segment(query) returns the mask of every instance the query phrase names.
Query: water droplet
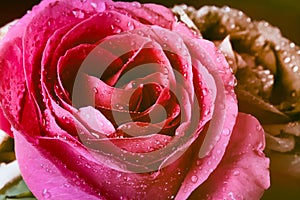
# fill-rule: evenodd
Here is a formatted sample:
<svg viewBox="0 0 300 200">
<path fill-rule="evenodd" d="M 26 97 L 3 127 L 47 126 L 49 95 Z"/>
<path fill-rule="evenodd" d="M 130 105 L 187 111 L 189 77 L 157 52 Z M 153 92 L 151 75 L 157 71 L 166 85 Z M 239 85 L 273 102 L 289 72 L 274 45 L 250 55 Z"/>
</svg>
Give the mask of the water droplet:
<svg viewBox="0 0 300 200">
<path fill-rule="evenodd" d="M 85 17 L 85 13 L 81 10 L 77 9 L 74 9 L 72 12 L 74 16 L 80 19 L 84 18 Z"/>
<path fill-rule="evenodd" d="M 98 93 L 98 89 L 95 87 L 93 87 L 93 91 L 96 95 Z"/>
<path fill-rule="evenodd" d="M 79 180 L 75 181 L 75 184 L 79 186 L 81 184 Z"/>
<path fill-rule="evenodd" d="M 141 8 L 141 4 L 137 2 L 133 2 L 132 5 L 132 6 L 137 8 Z"/>
<path fill-rule="evenodd" d="M 198 181 L 198 177 L 195 175 L 194 174 L 191 178 L 191 180 L 194 184 L 195 183 Z"/>
<path fill-rule="evenodd" d="M 222 131 L 222 134 L 225 136 L 229 136 L 230 134 L 230 129 L 226 128 Z"/>
<path fill-rule="evenodd" d="M 91 2 L 90 4 L 95 10 L 97 8 L 97 4 L 93 2 Z"/>
<path fill-rule="evenodd" d="M 116 103 L 115 108 L 119 110 L 123 110 L 124 108 L 122 105 L 118 104 L 117 105 Z"/>
<path fill-rule="evenodd" d="M 45 188 L 42 193 L 42 196 L 46 199 L 50 198 L 51 197 L 51 193 Z"/>
<path fill-rule="evenodd" d="M 133 88 L 137 88 L 138 87 L 138 83 L 136 81 L 132 81 L 131 84 L 132 89 Z"/>
<path fill-rule="evenodd" d="M 292 67 L 292 71 L 295 72 L 297 72 L 299 70 L 299 66 L 296 65 Z"/>
<path fill-rule="evenodd" d="M 207 96 L 209 92 L 210 91 L 206 88 L 205 87 L 202 91 L 203 96 Z"/>
<path fill-rule="evenodd" d="M 197 160 L 196 164 L 198 165 L 198 166 L 202 164 L 202 161 L 201 160 Z"/>
<path fill-rule="evenodd" d="M 278 45 L 276 45 L 275 48 L 276 51 L 279 51 L 280 50 L 280 46 Z"/>
<path fill-rule="evenodd" d="M 230 27 L 230 29 L 235 29 L 236 27 L 236 25 L 235 24 L 231 24 Z"/>
<path fill-rule="evenodd" d="M 131 21 L 130 20 L 127 24 L 127 25 L 129 28 L 130 31 L 132 27 L 133 26 Z"/>
<path fill-rule="evenodd" d="M 290 43 L 290 47 L 293 48 L 296 46 L 295 43 L 291 42 L 293 43 Z"/>
<path fill-rule="evenodd" d="M 122 21 L 118 18 L 116 18 L 113 20 L 117 23 L 120 23 Z"/>
<path fill-rule="evenodd" d="M 261 125 L 257 125 L 256 128 L 256 130 L 260 132 L 262 130 L 262 126 Z"/>
<path fill-rule="evenodd" d="M 268 28 L 269 24 L 268 22 L 264 22 L 263 24 L 266 28 L 267 26 Z"/>
<path fill-rule="evenodd" d="M 114 33 L 121 33 L 123 31 L 118 27 L 114 27 L 112 24 L 111 26 Z"/>
<path fill-rule="evenodd" d="M 291 59 L 290 57 L 286 57 L 284 60 L 284 63 L 288 63 L 292 60 Z"/>
<path fill-rule="evenodd" d="M 70 185 L 66 183 L 62 185 L 65 187 L 68 188 L 70 187 Z"/>
<path fill-rule="evenodd" d="M 47 24 L 49 27 L 52 26 L 53 22 L 50 18 L 47 22 Z"/>
<path fill-rule="evenodd" d="M 137 34 L 143 36 L 145 34 L 140 30 L 138 30 Z"/>
<path fill-rule="evenodd" d="M 236 176 L 240 175 L 240 171 L 236 170 L 233 172 L 234 177 L 235 176 Z"/>
<path fill-rule="evenodd" d="M 91 165 L 87 163 L 85 165 L 86 168 L 90 169 L 91 167 Z"/>
<path fill-rule="evenodd" d="M 226 6 L 224 7 L 223 8 L 224 12 L 230 12 L 231 11 L 230 7 Z"/>
</svg>

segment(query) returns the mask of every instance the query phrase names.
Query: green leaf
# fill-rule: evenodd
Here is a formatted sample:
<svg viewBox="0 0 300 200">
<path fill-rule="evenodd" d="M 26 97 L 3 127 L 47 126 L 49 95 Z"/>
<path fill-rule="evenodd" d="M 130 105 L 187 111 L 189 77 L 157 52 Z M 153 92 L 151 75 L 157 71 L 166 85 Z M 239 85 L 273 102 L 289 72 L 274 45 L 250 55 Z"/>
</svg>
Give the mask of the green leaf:
<svg viewBox="0 0 300 200">
<path fill-rule="evenodd" d="M 24 181 L 21 179 L 10 185 L 3 190 L 0 191 L 0 200 L 18 199 L 27 200 L 34 200 L 36 199 L 30 191 Z"/>
</svg>

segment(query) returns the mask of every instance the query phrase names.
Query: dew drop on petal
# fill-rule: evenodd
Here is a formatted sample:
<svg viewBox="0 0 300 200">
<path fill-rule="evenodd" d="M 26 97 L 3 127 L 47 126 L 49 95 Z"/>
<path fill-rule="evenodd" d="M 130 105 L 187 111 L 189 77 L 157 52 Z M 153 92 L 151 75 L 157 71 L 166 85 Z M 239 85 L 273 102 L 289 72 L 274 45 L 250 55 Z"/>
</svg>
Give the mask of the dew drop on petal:
<svg viewBox="0 0 300 200">
<path fill-rule="evenodd" d="M 80 181 L 75 181 L 75 184 L 79 186 L 81 184 Z"/>
<path fill-rule="evenodd" d="M 138 83 L 136 81 L 132 81 L 131 84 L 132 89 L 133 88 L 137 88 L 138 87 Z"/>
<path fill-rule="evenodd" d="M 191 178 L 191 180 L 194 184 L 195 183 L 198 181 L 198 177 L 195 175 L 194 174 Z"/>
<path fill-rule="evenodd" d="M 261 131 L 262 130 L 262 126 L 261 125 L 257 125 L 256 128 L 257 131 Z"/>
<path fill-rule="evenodd" d="M 233 172 L 234 177 L 235 176 L 236 176 L 240 175 L 240 171 L 236 170 Z"/>
<path fill-rule="evenodd" d="M 87 163 L 85 165 L 86 168 L 90 169 L 91 167 L 91 165 Z"/>
<path fill-rule="evenodd" d="M 291 42 L 293 43 L 290 43 L 290 47 L 293 48 L 296 46 L 295 43 Z"/>
<path fill-rule="evenodd" d="M 45 188 L 42 193 L 42 196 L 46 199 L 50 198 L 51 197 L 51 193 Z"/>
<path fill-rule="evenodd" d="M 299 66 L 296 65 L 292 67 L 292 71 L 295 72 L 297 72 L 299 70 Z"/>
<path fill-rule="evenodd" d="M 210 91 L 206 88 L 205 87 L 202 91 L 203 96 L 207 96 L 209 92 Z"/>
<path fill-rule="evenodd" d="M 288 63 L 292 60 L 291 59 L 290 57 L 286 57 L 284 60 L 284 63 Z"/>
<path fill-rule="evenodd" d="M 85 13 L 81 10 L 74 9 L 72 12 L 74 16 L 80 19 L 84 18 L 85 17 Z"/>
<path fill-rule="evenodd" d="M 222 132 L 223 135 L 225 136 L 229 136 L 230 134 L 230 130 L 227 128 L 225 128 Z"/>
<path fill-rule="evenodd" d="M 132 5 L 133 6 L 137 8 L 141 8 L 143 6 L 141 4 L 137 2 L 133 2 Z"/>
<path fill-rule="evenodd" d="M 196 164 L 198 165 L 198 166 L 202 164 L 202 161 L 201 160 L 197 160 Z"/>
<path fill-rule="evenodd" d="M 279 51 L 280 50 L 280 46 L 278 45 L 276 45 L 275 48 L 276 51 Z"/>
<path fill-rule="evenodd" d="M 91 2 L 90 4 L 95 10 L 97 8 L 97 4 L 93 2 Z"/>
<path fill-rule="evenodd" d="M 93 91 L 96 95 L 98 93 L 98 89 L 95 87 L 93 87 Z"/>
</svg>

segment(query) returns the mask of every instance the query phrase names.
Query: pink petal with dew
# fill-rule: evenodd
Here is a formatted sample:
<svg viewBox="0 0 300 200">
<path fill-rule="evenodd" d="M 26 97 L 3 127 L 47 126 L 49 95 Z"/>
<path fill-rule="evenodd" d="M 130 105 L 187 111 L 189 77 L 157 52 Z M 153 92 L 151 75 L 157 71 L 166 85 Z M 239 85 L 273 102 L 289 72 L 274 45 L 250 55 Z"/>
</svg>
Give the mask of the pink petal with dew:
<svg viewBox="0 0 300 200">
<path fill-rule="evenodd" d="M 205 40 L 199 39 L 192 40 L 183 36 L 193 59 L 193 65 L 205 78 L 206 76 L 207 83 L 213 93 L 213 110 L 212 117 L 209 123 L 206 127 L 206 132 L 202 133 L 198 141 L 200 148 L 195 149 L 195 158 L 192 162 L 191 167 L 175 199 L 182 199 L 186 198 L 207 179 L 217 166 L 221 160 L 225 152 L 226 147 L 230 139 L 230 137 L 235 121 L 237 113 L 237 104 L 233 88 L 234 88 L 234 77 L 224 57 L 215 47 L 211 42 Z M 203 142 L 199 143 L 202 138 Z"/>
<path fill-rule="evenodd" d="M 195 191 L 191 194 L 191 199 L 260 199 L 265 189 L 266 190 L 270 185 L 269 170 L 269 159 L 265 157 L 263 152 L 265 145 L 264 132 L 258 121 L 250 115 L 242 113 L 239 113 L 231 138 L 223 158 L 221 162 L 207 180 Z"/>
<path fill-rule="evenodd" d="M 148 173 L 128 173 L 123 171 L 112 169 L 114 162 L 110 162 L 104 157 L 95 159 L 82 145 L 70 137 L 62 138 L 50 138 L 44 137 L 39 139 L 39 145 L 27 141 L 21 133 L 15 131 L 17 158 L 20 164 L 21 171 L 25 181 L 35 196 L 39 199 L 81 199 L 82 197 L 90 199 L 109 199 L 130 198 L 135 197 L 138 199 L 144 199 L 150 196 L 156 199 L 165 199 L 174 197 L 184 177 L 187 167 L 187 162 L 185 162 L 190 156 L 190 151 L 188 151 L 179 159 L 159 171 Z"/>
</svg>

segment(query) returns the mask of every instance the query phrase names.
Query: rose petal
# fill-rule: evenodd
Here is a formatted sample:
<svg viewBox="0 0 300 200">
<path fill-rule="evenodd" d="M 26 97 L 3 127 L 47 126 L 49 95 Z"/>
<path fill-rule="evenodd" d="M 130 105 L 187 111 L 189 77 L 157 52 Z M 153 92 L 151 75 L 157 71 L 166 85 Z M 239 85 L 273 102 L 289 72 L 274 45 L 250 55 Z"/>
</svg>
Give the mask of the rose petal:
<svg viewBox="0 0 300 200">
<path fill-rule="evenodd" d="M 56 96 L 57 95 L 62 101 L 62 99 L 70 104 L 72 104 L 71 99 L 73 89 L 75 80 L 76 80 L 76 76 L 79 68 L 86 57 L 92 50 L 95 46 L 96 45 L 87 44 L 83 44 L 68 50 L 65 54 L 65 55 L 60 57 L 57 64 L 57 73 L 58 85 L 54 86 Z M 49 87 L 53 87 L 53 84 L 52 86 Z"/>
<path fill-rule="evenodd" d="M 157 150 L 167 145 L 167 144 L 172 138 L 169 136 L 167 136 L 159 134 L 154 134 L 142 137 L 128 138 L 121 138 L 110 140 L 112 142 L 118 146 L 119 147 L 127 151 L 134 153 L 145 153 Z"/>
<path fill-rule="evenodd" d="M 2 59 L 0 62 L 1 66 L 0 71 L 0 83 L 1 87 L 0 92 L 1 105 L 6 117 L 8 121 L 12 124 L 18 129 L 25 129 L 32 134 L 36 134 L 39 132 L 38 117 L 40 115 L 38 110 L 36 109 L 34 100 L 32 99 L 31 94 L 27 92 L 25 78 L 23 71 L 22 64 L 22 44 L 20 38 L 16 38 L 6 43 L 2 43 L 0 56 Z M 27 119 L 29 118 L 33 120 L 29 122 Z M 8 33 L 9 36 L 12 33 Z"/>
<path fill-rule="evenodd" d="M 51 139 L 45 137 L 40 139 L 40 146 L 32 145 L 19 133 L 15 131 L 17 148 L 16 150 L 18 159 L 22 164 L 20 167 L 27 184 L 36 197 L 40 199 L 46 198 L 61 199 L 79 199 L 83 197 L 91 199 L 103 199 L 130 198 L 135 197 L 141 199 L 147 198 L 150 195 L 157 199 L 165 199 L 175 195 L 178 188 L 184 176 L 187 164 L 185 161 L 190 156 L 190 152 L 186 152 L 184 156 L 170 165 L 167 166 L 158 172 L 148 174 L 128 173 L 113 170 L 111 164 L 106 165 L 106 160 L 103 160 L 103 163 L 96 161 L 91 157 L 89 152 L 85 151 L 76 141 L 72 142 L 70 138 L 66 140 Z M 37 172 L 40 176 L 31 176 Z M 43 180 L 43 184 L 39 183 Z"/>
<path fill-rule="evenodd" d="M 214 105 L 212 105 L 214 109 L 211 121 L 206 128 L 205 134 L 200 135 L 198 142 L 202 140 L 201 148 L 198 147 L 199 158 L 198 160 L 196 155 L 194 162 L 193 160 L 190 170 L 185 179 L 180 190 L 177 195 L 176 198 L 180 199 L 188 197 L 190 193 L 206 180 L 211 172 L 214 170 L 220 161 L 230 138 L 231 132 L 236 118 L 237 110 L 236 100 L 233 88 L 234 86 L 234 78 L 224 57 L 221 53 L 217 51 L 213 43 L 205 40 L 194 40 L 186 39 L 186 43 L 189 48 L 193 58 L 198 60 L 201 63 L 193 62 L 195 66 L 201 73 L 208 82 L 210 87 L 215 85 L 215 88 L 211 88 L 215 96 Z M 197 180 L 193 179 L 196 174 Z M 208 173 L 203 173 L 204 170 Z"/>
<path fill-rule="evenodd" d="M 81 200 L 83 195 L 85 198 L 94 199 L 105 199 L 95 193 L 90 186 L 84 185 L 79 181 L 80 185 L 75 184 L 77 183 L 76 174 L 72 173 L 61 166 L 54 165 L 49 158 L 52 156 L 44 151 L 40 151 L 34 146 L 25 139 L 25 136 L 15 130 L 14 132 L 16 149 L 15 149 L 18 162 L 20 163 L 20 169 L 23 177 L 30 189 L 38 199 L 43 199 L 47 198 L 54 199 L 67 199 L 69 198 Z M 22 153 L 26 151 L 26 154 Z"/>
<path fill-rule="evenodd" d="M 49 37 L 53 34 L 53 32 L 66 24 L 74 23 L 79 21 L 74 15 L 68 15 L 62 18 L 58 15 L 55 15 L 54 12 L 67 13 L 71 13 L 72 8 L 68 5 L 62 2 L 57 2 L 46 6 L 41 12 L 36 12 L 33 18 L 26 28 L 23 39 L 23 44 L 24 50 L 23 54 L 24 62 L 24 66 L 26 74 L 27 85 L 30 92 L 35 94 L 35 98 L 37 102 L 41 102 L 42 97 L 38 93 L 40 84 L 38 84 L 40 80 L 40 76 L 34 76 L 35 73 L 39 73 L 41 69 L 40 60 L 42 56 L 43 50 Z M 47 24 L 45 27 L 45 23 Z"/>
<path fill-rule="evenodd" d="M 115 130 L 115 129 L 111 122 L 107 120 L 103 114 L 94 108 L 93 108 L 89 106 L 89 107 L 80 108 L 77 114 L 78 114 L 78 116 L 84 125 L 85 125 L 92 131 L 103 133 L 108 136 L 116 131 Z"/>
<path fill-rule="evenodd" d="M 46 70 L 52 66 L 52 70 L 56 69 L 56 65 L 59 58 L 61 56 L 69 49 L 73 48 L 80 44 L 89 43 L 87 44 L 95 43 L 104 38 L 110 35 L 116 34 L 114 32 L 116 28 L 115 25 L 113 30 L 111 26 L 117 23 L 115 18 L 122 19 L 118 25 L 119 32 L 128 30 L 127 23 L 129 20 L 135 27 L 139 27 L 139 22 L 135 21 L 129 17 L 121 15 L 121 14 L 114 11 L 109 11 L 111 12 L 100 13 L 90 17 L 90 18 L 86 19 L 79 23 L 71 29 L 59 40 L 60 42 L 58 46 L 53 46 L 47 51 L 54 52 L 52 57 L 47 56 L 43 64 L 46 65 Z M 52 72 L 56 72 L 55 70 Z"/>
<path fill-rule="evenodd" d="M 163 27 L 171 29 L 170 28 L 171 26 L 173 21 L 175 20 L 174 16 L 170 10 L 162 6 L 153 4 L 141 4 L 137 2 L 132 2 L 134 3 L 130 4 L 123 2 L 116 2 L 114 5 L 115 9 L 121 9 L 125 11 L 131 15 L 132 17 L 145 24 L 154 24 L 154 25 L 158 24 Z"/>
<path fill-rule="evenodd" d="M 191 198 L 200 199 L 206 198 L 221 199 L 258 199 L 263 195 L 264 190 L 268 188 L 270 184 L 268 166 L 269 168 L 269 159 L 264 156 L 263 151 L 265 146 L 263 129 L 257 120 L 253 117 L 247 114 L 239 113 L 230 141 L 223 158 L 219 165 L 205 182 L 192 194 Z"/>
</svg>

